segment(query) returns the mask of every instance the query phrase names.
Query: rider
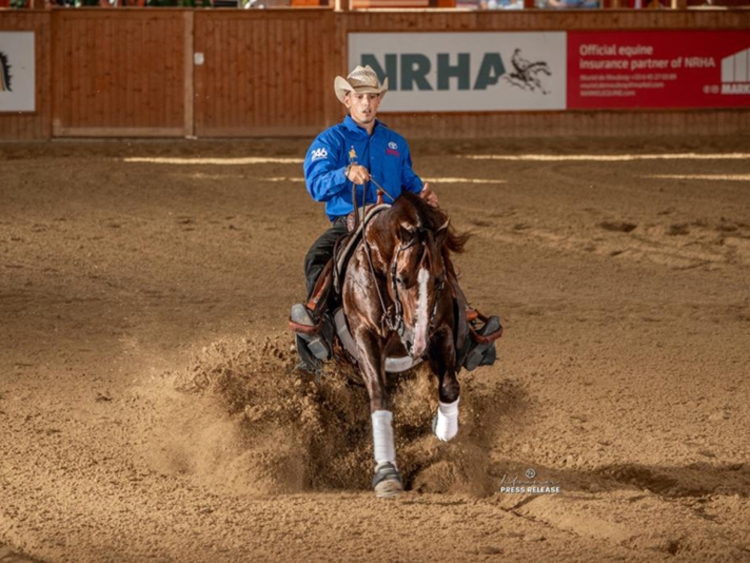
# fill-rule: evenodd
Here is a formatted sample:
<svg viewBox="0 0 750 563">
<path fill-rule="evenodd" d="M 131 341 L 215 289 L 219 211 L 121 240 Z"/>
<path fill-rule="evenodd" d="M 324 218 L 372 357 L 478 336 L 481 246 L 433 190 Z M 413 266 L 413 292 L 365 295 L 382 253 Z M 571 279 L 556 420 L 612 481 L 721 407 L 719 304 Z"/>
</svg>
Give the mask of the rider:
<svg viewBox="0 0 750 563">
<path fill-rule="evenodd" d="M 358 66 L 345 78 L 337 76 L 333 86 L 337 97 L 349 111 L 343 121 L 323 131 L 312 143 L 305 158 L 304 169 L 307 190 L 315 201 L 324 202 L 331 227 L 316 240 L 306 255 L 304 263 L 308 301 L 311 297 L 317 280 L 332 256 L 336 240 L 348 232 L 346 218 L 354 209 L 352 184 L 356 185 L 356 197 L 358 206 L 375 203 L 377 199 L 377 184 L 386 190 L 389 198 L 397 198 L 404 189 L 419 194 L 429 205 L 437 207 L 438 199 L 436 193 L 414 173 L 408 144 L 403 137 L 375 118 L 380 104 L 388 89 L 387 77 L 381 84 L 374 70 L 369 66 Z M 304 364 L 310 353 L 322 361 L 331 355 L 326 340 L 298 332 L 297 345 Z M 304 304 L 297 304 L 292 309 L 291 318 L 295 323 L 311 327 L 317 325 L 318 320 Z"/>
<path fill-rule="evenodd" d="M 337 76 L 333 86 L 337 97 L 349 111 L 343 121 L 323 131 L 313 142 L 308 150 L 304 163 L 304 170 L 307 190 L 315 201 L 324 202 L 331 227 L 317 239 L 307 253 L 304 263 L 307 291 L 307 304 L 298 303 L 292 307 L 291 317 L 302 367 L 310 371 L 317 371 L 319 362 L 331 357 L 330 343 L 333 331 L 330 315 L 326 315 L 324 298 L 311 310 L 313 303 L 320 293 L 318 280 L 333 256 L 337 240 L 348 233 L 347 216 L 357 207 L 377 202 L 377 188 L 381 186 L 386 193 L 386 202 L 391 203 L 405 190 L 417 193 L 429 206 L 438 207 L 438 198 L 434 191 L 414 173 L 408 144 L 403 137 L 375 118 L 388 86 L 387 77 L 381 84 L 374 70 L 369 66 L 358 66 L 345 78 Z M 469 358 L 465 367 L 470 370 L 479 365 L 494 362 L 494 344 L 487 343 L 462 350 L 462 357 Z M 459 307 L 467 311 L 468 304 L 456 281 L 451 267 L 449 279 Z M 496 324 L 486 323 L 482 332 L 487 335 L 500 328 L 498 319 Z M 356 203 L 351 199 L 356 192 Z"/>
</svg>

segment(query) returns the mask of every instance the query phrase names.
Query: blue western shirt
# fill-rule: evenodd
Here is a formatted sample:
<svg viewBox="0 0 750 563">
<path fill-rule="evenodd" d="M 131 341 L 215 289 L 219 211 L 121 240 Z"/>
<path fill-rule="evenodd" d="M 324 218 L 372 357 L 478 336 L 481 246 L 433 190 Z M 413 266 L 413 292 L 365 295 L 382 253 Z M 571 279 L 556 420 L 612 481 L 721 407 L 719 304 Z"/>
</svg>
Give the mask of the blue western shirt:
<svg viewBox="0 0 750 563">
<path fill-rule="evenodd" d="M 327 216 L 332 221 L 353 211 L 352 196 L 352 183 L 345 176 L 346 169 L 351 163 L 366 167 L 374 180 L 389 194 L 384 197 L 385 203 L 390 203 L 401 194 L 404 189 L 417 193 L 423 189 L 422 180 L 413 172 L 409 148 L 404 138 L 377 120 L 371 136 L 348 115 L 342 122 L 324 131 L 314 140 L 307 153 L 304 163 L 304 171 L 307 189 L 315 201 L 325 202 Z M 362 206 L 363 192 L 366 196 L 366 203 L 375 203 L 377 188 L 372 181 L 362 186 L 357 186 L 357 203 Z"/>
</svg>

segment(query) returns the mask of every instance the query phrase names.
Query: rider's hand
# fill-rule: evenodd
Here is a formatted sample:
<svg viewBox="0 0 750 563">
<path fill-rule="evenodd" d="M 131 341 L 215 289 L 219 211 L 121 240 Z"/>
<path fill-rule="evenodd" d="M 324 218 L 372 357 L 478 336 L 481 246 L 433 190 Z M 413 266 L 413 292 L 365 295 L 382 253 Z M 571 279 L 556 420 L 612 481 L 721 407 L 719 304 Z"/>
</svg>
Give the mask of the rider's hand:
<svg viewBox="0 0 750 563">
<path fill-rule="evenodd" d="M 438 207 L 438 198 L 436 193 L 429 187 L 429 183 L 425 183 L 422 190 L 419 194 L 422 199 L 429 205 L 436 208 Z"/>
<path fill-rule="evenodd" d="M 363 185 L 370 179 L 370 175 L 368 171 L 365 167 L 356 164 L 352 164 L 347 168 L 346 176 L 349 180 L 355 184 L 359 185 Z"/>
</svg>

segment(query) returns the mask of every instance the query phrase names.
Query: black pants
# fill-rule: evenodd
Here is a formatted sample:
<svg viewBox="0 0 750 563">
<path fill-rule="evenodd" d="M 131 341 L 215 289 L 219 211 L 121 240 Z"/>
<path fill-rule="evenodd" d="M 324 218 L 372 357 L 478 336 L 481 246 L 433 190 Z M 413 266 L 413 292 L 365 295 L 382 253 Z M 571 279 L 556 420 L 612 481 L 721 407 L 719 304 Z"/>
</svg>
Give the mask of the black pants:
<svg viewBox="0 0 750 563">
<path fill-rule="evenodd" d="M 328 262 L 333 256 L 335 244 L 339 237 L 347 234 L 346 220 L 343 217 L 336 220 L 329 229 L 322 234 L 313 244 L 309 250 L 305 258 L 304 263 L 307 291 L 307 298 L 310 298 L 315 286 L 316 282 L 322 271 Z"/>
</svg>

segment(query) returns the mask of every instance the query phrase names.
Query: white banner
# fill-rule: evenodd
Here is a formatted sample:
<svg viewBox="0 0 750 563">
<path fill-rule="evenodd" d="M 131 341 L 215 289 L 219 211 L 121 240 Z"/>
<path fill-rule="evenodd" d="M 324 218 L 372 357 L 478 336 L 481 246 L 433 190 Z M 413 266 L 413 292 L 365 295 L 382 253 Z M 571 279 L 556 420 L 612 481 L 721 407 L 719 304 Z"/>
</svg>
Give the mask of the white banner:
<svg viewBox="0 0 750 563">
<path fill-rule="evenodd" d="M 389 89 L 380 111 L 404 111 L 413 112 L 442 111 L 565 110 L 566 104 L 566 32 L 490 32 L 460 33 L 350 33 L 348 38 L 349 70 L 360 64 L 372 66 L 381 77 L 388 76 Z"/>
<path fill-rule="evenodd" d="M 33 31 L 15 32 L 0 31 L 0 112 L 16 111 L 21 112 L 35 112 L 35 35 Z"/>
</svg>

